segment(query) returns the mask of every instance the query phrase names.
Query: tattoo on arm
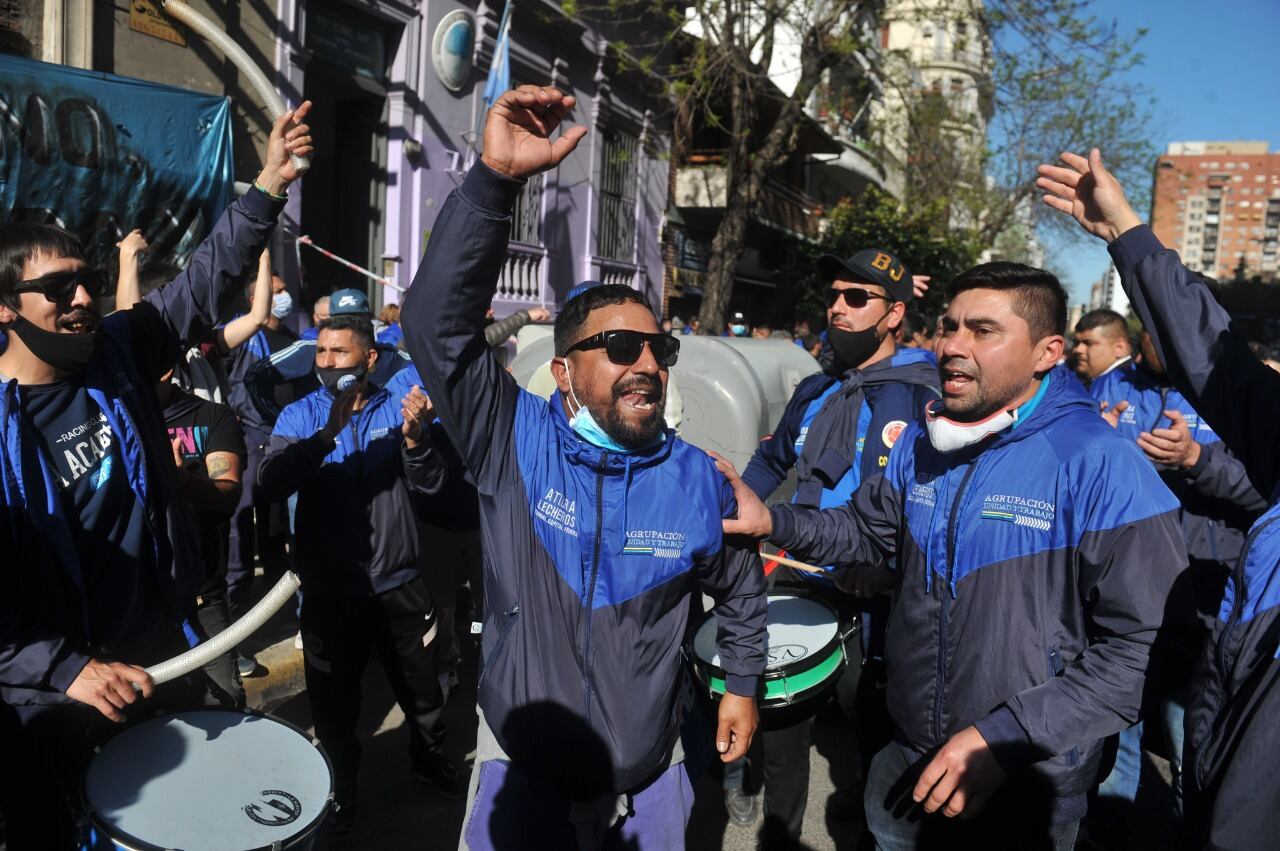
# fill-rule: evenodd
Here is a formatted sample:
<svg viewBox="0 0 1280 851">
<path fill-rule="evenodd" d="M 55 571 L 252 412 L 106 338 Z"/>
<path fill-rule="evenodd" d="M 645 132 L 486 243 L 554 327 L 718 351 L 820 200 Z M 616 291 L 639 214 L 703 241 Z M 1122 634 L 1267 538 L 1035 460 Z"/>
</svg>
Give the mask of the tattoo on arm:
<svg viewBox="0 0 1280 851">
<path fill-rule="evenodd" d="M 206 468 L 209 479 L 218 479 L 224 477 L 231 472 L 232 465 L 229 459 L 221 453 L 210 455 L 206 460 Z"/>
</svg>

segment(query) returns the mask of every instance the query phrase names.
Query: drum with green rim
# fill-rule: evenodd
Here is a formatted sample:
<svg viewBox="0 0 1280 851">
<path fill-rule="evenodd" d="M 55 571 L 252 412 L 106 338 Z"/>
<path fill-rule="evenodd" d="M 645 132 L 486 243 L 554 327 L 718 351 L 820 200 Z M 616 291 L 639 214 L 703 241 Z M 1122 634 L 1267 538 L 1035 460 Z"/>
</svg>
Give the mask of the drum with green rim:
<svg viewBox="0 0 1280 851">
<path fill-rule="evenodd" d="M 763 695 L 758 703 L 765 712 L 796 709 L 802 714 L 806 707 L 815 712 L 844 669 L 846 658 L 837 611 L 822 599 L 797 592 L 769 594 L 767 621 L 768 650 Z M 725 674 L 721 668 L 716 643 L 717 624 L 714 614 L 708 613 L 694 634 L 690 656 L 695 677 L 714 699 L 725 694 Z"/>
</svg>

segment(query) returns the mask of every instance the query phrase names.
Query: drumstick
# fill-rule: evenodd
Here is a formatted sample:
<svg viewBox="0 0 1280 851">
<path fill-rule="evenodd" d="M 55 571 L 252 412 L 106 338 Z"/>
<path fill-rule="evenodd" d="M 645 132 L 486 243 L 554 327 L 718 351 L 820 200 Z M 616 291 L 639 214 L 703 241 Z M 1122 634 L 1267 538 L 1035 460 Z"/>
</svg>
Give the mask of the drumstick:
<svg viewBox="0 0 1280 851">
<path fill-rule="evenodd" d="M 828 572 L 824 569 L 784 557 L 775 553 L 766 553 L 761 551 L 757 553 L 763 561 L 772 561 L 806 572 L 824 574 Z"/>
</svg>

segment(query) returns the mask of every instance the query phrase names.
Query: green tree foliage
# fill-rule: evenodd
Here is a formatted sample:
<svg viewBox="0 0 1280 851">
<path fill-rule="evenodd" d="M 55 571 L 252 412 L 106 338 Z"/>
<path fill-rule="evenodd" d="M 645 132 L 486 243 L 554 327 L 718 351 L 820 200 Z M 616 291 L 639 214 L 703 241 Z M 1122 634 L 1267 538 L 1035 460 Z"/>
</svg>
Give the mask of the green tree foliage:
<svg viewBox="0 0 1280 851">
<path fill-rule="evenodd" d="M 817 259 L 825 252 L 845 258 L 864 248 L 884 248 L 902 260 L 913 275 L 931 275 L 930 289 L 922 303 L 914 303 L 913 307 L 931 316 L 939 315 L 946 307 L 946 284 L 959 273 L 975 264 L 981 249 L 973 232 L 950 227 L 942 204 L 911 210 L 886 193 L 873 189 L 854 200 L 846 199 L 830 212 L 828 227 L 818 245 L 796 242 L 793 248 L 798 295 L 797 314 L 801 316 L 820 314 L 824 309 L 821 296 L 831 285 L 816 272 Z"/>
</svg>

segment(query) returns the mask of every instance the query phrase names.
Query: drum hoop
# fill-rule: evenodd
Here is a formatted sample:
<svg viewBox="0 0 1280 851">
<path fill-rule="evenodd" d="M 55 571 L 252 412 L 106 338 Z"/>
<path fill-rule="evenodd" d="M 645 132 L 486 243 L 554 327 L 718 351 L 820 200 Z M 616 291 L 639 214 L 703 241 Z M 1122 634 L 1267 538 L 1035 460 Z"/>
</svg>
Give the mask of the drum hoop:
<svg viewBox="0 0 1280 851">
<path fill-rule="evenodd" d="M 309 742 L 322 758 L 328 772 L 330 792 L 316 817 L 288 837 L 287 844 L 274 843 L 245 851 L 267 851 L 278 848 L 288 848 L 313 834 L 327 816 L 333 801 L 335 777 L 331 760 L 319 743 L 318 739 L 292 723 L 259 710 L 247 708 L 242 710 L 230 709 L 222 707 L 199 707 L 172 712 L 163 712 L 131 722 L 115 734 L 118 735 L 136 726 L 162 718 L 197 712 L 216 712 L 261 718 L 281 725 L 293 731 Z M 173 851 L 162 846 L 154 845 L 104 823 L 89 801 L 86 787 L 88 775 L 87 768 L 80 784 L 80 805 L 88 823 L 98 828 L 110 842 L 128 851 Z M 106 743 L 95 749 L 95 756 Z"/>
<path fill-rule="evenodd" d="M 787 593 L 773 596 L 789 596 L 803 598 L 820 605 L 829 610 L 835 616 L 836 634 L 816 652 L 803 659 L 764 672 L 762 677 L 767 695 L 769 683 L 791 679 L 804 675 L 817 668 L 830 665 L 832 658 L 844 659 L 844 635 L 840 628 L 840 615 L 836 608 L 820 596 L 806 589 L 786 587 Z M 710 689 L 713 695 L 724 694 L 726 672 L 719 666 L 713 665 L 697 655 L 693 647 L 693 638 L 706 622 L 714 616 L 714 612 L 706 612 L 691 633 L 685 647 L 685 656 L 689 661 L 696 680 L 702 685 Z M 832 672 L 839 667 L 838 663 L 831 668 Z M 718 683 L 720 688 L 718 692 L 714 686 Z"/>
</svg>

